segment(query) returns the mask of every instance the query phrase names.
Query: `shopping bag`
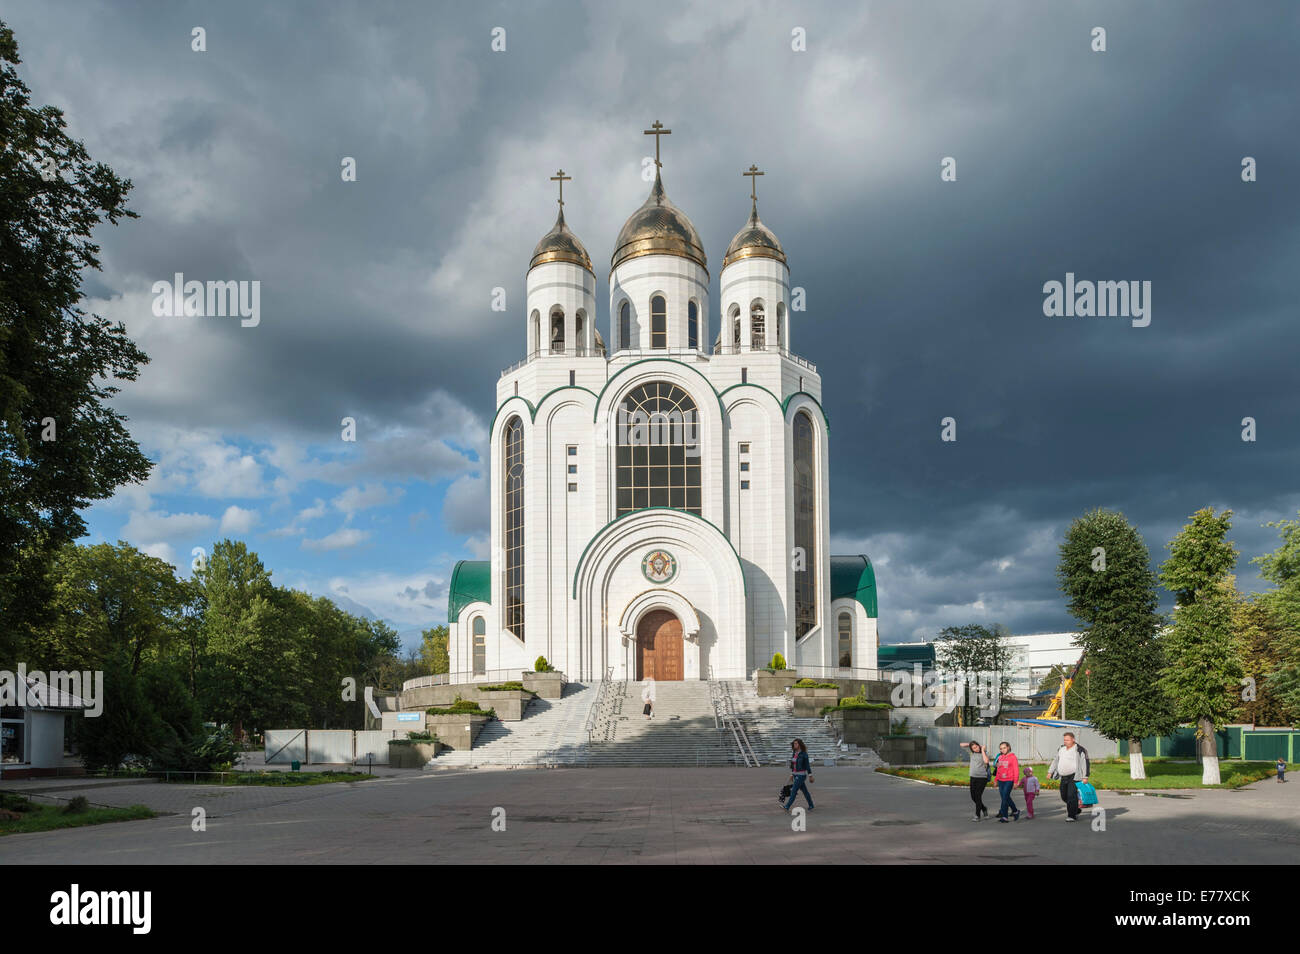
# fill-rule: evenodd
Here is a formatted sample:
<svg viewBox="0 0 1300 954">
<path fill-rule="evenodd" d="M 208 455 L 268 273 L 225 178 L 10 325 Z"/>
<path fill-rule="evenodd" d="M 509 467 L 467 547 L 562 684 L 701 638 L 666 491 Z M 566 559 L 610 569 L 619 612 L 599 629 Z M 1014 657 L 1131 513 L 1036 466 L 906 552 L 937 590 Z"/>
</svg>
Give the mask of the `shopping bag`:
<svg viewBox="0 0 1300 954">
<path fill-rule="evenodd" d="M 1094 787 L 1090 782 L 1075 782 L 1081 806 L 1089 806 L 1098 804 L 1099 799 L 1096 791 Z"/>
</svg>

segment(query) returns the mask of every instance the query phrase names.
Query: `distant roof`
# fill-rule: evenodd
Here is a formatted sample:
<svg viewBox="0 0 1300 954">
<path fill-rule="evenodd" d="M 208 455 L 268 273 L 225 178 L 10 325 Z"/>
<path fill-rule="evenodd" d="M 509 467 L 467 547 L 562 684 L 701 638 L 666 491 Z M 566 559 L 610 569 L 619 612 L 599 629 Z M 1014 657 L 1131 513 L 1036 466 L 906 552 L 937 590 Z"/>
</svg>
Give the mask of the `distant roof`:
<svg viewBox="0 0 1300 954">
<path fill-rule="evenodd" d="M 869 618 L 878 618 L 878 610 L 876 584 L 873 567 L 865 554 L 842 556 L 831 556 L 830 560 L 831 594 L 832 600 L 844 598 L 855 598 L 863 607 Z"/>
<path fill-rule="evenodd" d="M 879 644 L 878 649 L 878 667 L 882 669 L 901 668 L 909 668 L 915 663 L 932 666 L 935 661 L 935 657 L 933 645 L 928 643 L 914 644 Z"/>
<path fill-rule="evenodd" d="M 473 561 L 461 560 L 454 567 L 449 588 L 448 625 L 456 622 L 462 610 L 473 602 L 490 602 L 491 591 L 490 586 L 491 580 L 490 561 Z"/>
<path fill-rule="evenodd" d="M 54 709 L 84 709 L 88 707 L 84 700 L 74 694 L 27 676 L 26 680 L 27 686 L 26 691 L 29 708 Z"/>
</svg>

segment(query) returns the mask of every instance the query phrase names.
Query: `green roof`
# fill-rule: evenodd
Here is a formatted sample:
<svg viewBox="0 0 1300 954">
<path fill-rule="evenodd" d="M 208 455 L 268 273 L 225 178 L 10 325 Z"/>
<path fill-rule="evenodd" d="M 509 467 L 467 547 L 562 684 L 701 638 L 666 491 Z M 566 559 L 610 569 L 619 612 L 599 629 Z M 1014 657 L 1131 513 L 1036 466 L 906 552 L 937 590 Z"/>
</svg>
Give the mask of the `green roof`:
<svg viewBox="0 0 1300 954">
<path fill-rule="evenodd" d="M 869 618 L 878 618 L 877 592 L 874 571 L 868 558 L 863 554 L 848 556 L 830 556 L 831 599 L 855 598 L 864 608 Z"/>
<path fill-rule="evenodd" d="M 491 590 L 491 580 L 490 561 L 473 561 L 461 560 L 454 566 L 449 589 L 448 616 L 448 624 L 455 623 L 463 609 L 468 605 L 475 602 L 490 602 Z"/>
<path fill-rule="evenodd" d="M 878 667 L 882 669 L 904 668 L 909 670 L 914 663 L 921 663 L 923 668 L 933 668 L 936 659 L 932 642 L 923 644 L 901 645 L 879 644 L 878 649 Z"/>
</svg>

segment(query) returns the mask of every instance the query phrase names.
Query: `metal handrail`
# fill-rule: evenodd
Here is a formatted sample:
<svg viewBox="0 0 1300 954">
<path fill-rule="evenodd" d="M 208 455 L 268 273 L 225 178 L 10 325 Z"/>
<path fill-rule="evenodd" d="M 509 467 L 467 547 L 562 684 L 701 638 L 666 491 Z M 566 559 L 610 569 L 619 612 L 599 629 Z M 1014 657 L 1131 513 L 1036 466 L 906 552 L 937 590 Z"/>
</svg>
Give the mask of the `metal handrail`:
<svg viewBox="0 0 1300 954">
<path fill-rule="evenodd" d="M 404 682 L 402 691 L 445 685 L 482 682 L 519 681 L 525 672 L 534 671 L 520 668 L 491 670 L 481 673 L 476 673 L 471 671 L 430 675 L 413 678 Z"/>
</svg>

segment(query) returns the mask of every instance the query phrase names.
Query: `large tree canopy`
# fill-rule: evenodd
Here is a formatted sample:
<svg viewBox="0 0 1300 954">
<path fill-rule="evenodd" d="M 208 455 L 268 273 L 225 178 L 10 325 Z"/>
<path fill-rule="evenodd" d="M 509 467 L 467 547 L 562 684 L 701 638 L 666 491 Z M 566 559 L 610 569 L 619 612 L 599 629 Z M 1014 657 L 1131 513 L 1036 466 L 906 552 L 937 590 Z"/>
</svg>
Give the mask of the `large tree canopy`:
<svg viewBox="0 0 1300 954">
<path fill-rule="evenodd" d="M 0 651 L 16 651 L 21 633 L 30 631 L 50 593 L 41 585 L 53 554 L 86 531 L 79 509 L 109 496 L 123 483 L 144 480 L 151 466 L 125 428 L 125 419 L 106 403 L 118 389 L 112 381 L 134 379 L 147 358 L 126 335 L 123 327 L 78 308 L 84 272 L 99 268 L 98 247 L 90 238 L 96 225 L 135 216 L 124 205 L 130 185 L 104 164 L 92 161 L 83 145 L 66 134 L 62 112 L 53 106 L 34 107 L 16 69 L 20 60 L 12 31 L 0 21 Z"/>
</svg>

